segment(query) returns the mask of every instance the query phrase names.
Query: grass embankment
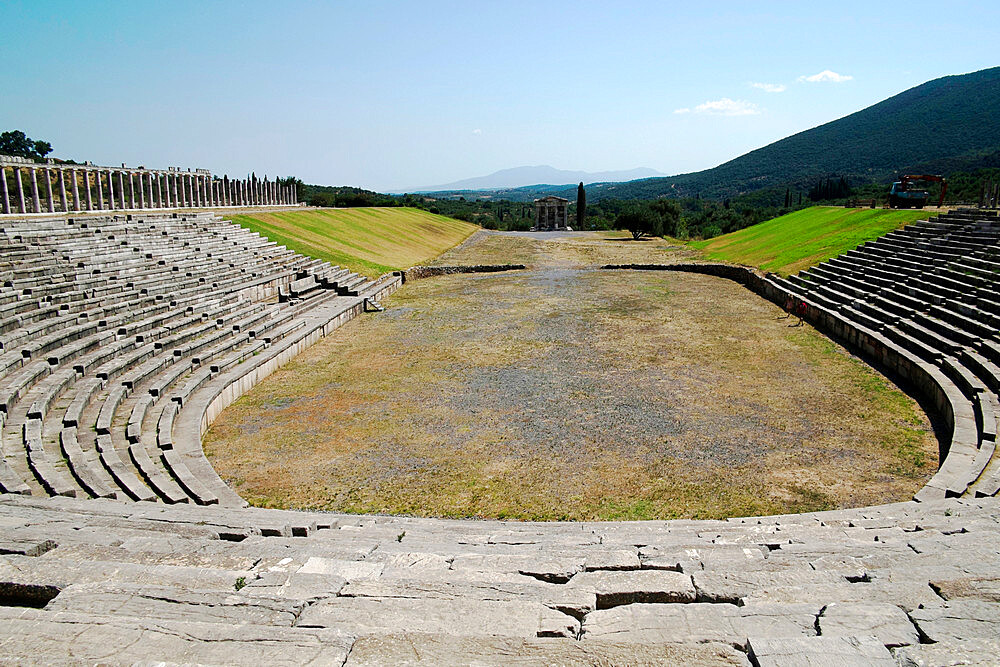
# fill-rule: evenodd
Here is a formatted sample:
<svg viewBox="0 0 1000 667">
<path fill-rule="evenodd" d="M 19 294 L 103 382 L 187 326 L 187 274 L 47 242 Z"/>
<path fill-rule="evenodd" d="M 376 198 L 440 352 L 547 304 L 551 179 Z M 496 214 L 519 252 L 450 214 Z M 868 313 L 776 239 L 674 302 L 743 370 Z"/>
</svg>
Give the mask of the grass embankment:
<svg viewBox="0 0 1000 667">
<path fill-rule="evenodd" d="M 299 253 L 333 263 L 371 277 L 425 262 L 462 241 L 479 228 L 475 225 L 412 208 L 372 208 L 306 210 L 252 213 L 231 216 L 233 222 L 258 233 Z"/>
<path fill-rule="evenodd" d="M 932 215 L 923 210 L 849 209 L 838 207 L 815 206 L 788 214 L 745 229 L 707 240 L 695 242 L 689 245 L 703 251 L 706 258 L 750 265 L 786 276 L 835 256 L 905 225 Z"/>
</svg>

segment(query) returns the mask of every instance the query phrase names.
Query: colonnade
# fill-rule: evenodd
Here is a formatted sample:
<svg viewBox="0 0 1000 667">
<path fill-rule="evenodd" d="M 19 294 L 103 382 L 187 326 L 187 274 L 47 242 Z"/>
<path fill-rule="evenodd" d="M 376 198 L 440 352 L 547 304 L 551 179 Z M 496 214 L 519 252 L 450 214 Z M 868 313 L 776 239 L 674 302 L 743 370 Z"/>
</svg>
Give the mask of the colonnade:
<svg viewBox="0 0 1000 667">
<path fill-rule="evenodd" d="M 261 179 L 253 175 L 243 179 L 217 178 L 206 170 L 150 170 L 143 168 L 121 168 L 84 165 L 42 164 L 0 159 L 0 213 L 7 214 L 70 212 L 101 210 L 119 210 L 294 205 L 298 199 L 295 185 L 281 185 L 275 180 Z"/>
</svg>

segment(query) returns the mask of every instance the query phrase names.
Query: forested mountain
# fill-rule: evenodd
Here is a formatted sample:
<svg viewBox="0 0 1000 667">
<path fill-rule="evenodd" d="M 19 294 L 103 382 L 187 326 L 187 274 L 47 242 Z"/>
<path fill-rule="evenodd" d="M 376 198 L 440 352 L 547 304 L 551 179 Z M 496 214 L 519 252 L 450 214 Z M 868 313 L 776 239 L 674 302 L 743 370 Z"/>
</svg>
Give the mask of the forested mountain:
<svg viewBox="0 0 1000 667">
<path fill-rule="evenodd" d="M 662 196 L 723 199 L 761 190 L 790 187 L 808 189 L 821 179 L 845 177 L 853 186 L 873 181 L 888 182 L 901 172 L 946 173 L 956 170 L 970 171 L 982 167 L 1000 166 L 1000 66 L 968 74 L 943 77 L 922 84 L 848 116 L 796 134 L 750 152 L 711 169 L 668 177 L 640 179 L 622 183 L 599 183 L 588 186 L 587 195 L 590 202 L 607 198 L 630 199 L 650 199 Z M 575 184 L 563 186 L 534 186 L 489 192 L 462 193 L 466 198 L 480 196 L 523 201 L 549 193 L 574 199 Z"/>
</svg>

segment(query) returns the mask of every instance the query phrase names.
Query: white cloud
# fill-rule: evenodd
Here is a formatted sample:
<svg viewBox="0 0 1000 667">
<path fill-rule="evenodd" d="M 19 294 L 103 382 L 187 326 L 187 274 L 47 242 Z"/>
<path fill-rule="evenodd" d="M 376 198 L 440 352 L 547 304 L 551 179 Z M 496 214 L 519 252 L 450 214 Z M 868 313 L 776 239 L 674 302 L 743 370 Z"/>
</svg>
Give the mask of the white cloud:
<svg viewBox="0 0 1000 667">
<path fill-rule="evenodd" d="M 478 128 L 472 130 L 472 134 L 476 135 L 480 135 L 482 134 L 482 130 Z"/>
<path fill-rule="evenodd" d="M 784 84 L 778 84 L 754 82 L 750 82 L 750 86 L 764 91 L 770 93 L 779 93 L 784 92 L 788 87 Z"/>
<path fill-rule="evenodd" d="M 675 109 L 674 113 L 677 114 L 683 114 L 690 113 L 692 109 L 688 108 L 677 108 L 679 109 Z"/>
<path fill-rule="evenodd" d="M 848 81 L 853 79 L 853 76 L 849 75 L 842 75 L 830 70 L 825 70 L 816 74 L 807 76 L 803 75 L 798 78 L 798 82 L 833 82 L 838 83 Z"/>
<path fill-rule="evenodd" d="M 752 115 L 759 114 L 760 110 L 756 104 L 747 101 L 739 100 L 733 100 L 725 97 L 715 101 L 708 101 L 695 107 L 694 111 L 698 113 L 702 113 L 731 116 Z"/>
</svg>

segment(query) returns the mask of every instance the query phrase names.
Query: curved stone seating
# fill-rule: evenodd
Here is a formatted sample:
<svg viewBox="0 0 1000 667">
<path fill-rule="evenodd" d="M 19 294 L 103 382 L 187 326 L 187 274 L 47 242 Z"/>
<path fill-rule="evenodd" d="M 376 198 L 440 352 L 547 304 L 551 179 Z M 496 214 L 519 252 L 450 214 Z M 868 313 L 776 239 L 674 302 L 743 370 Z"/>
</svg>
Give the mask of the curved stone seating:
<svg viewBox="0 0 1000 667">
<path fill-rule="evenodd" d="M 992 370 L 1000 360 L 1000 344 L 980 326 L 991 321 L 959 304 L 997 315 L 988 282 L 969 288 L 961 300 L 933 298 L 934 279 L 919 288 L 906 282 L 918 261 L 966 261 L 990 236 L 965 217 L 931 222 L 888 238 L 917 260 L 899 259 L 886 242 L 870 253 L 862 248 L 796 281 L 718 265 L 694 269 L 735 279 L 777 303 L 805 301 L 808 321 L 920 391 L 941 416 L 951 435 L 939 473 L 919 502 L 800 515 L 725 520 L 540 524 L 341 515 L 246 508 L 210 467 L 201 450 L 201 436 L 219 412 L 271 372 L 363 309 L 364 294 L 376 298 L 398 287 L 399 279 L 361 280 L 362 297 L 341 296 L 336 267 L 320 267 L 206 215 L 190 221 L 170 218 L 3 223 L 0 240 L 18 238 L 3 270 L 15 273 L 35 240 L 53 248 L 88 237 L 92 254 L 126 239 L 135 248 L 156 237 L 155 251 L 133 254 L 115 272 L 135 271 L 137 290 L 107 291 L 104 304 L 87 297 L 99 280 L 65 303 L 72 312 L 101 308 L 97 335 L 112 334 L 95 349 L 64 361 L 61 344 L 42 359 L 23 359 L 0 377 L 0 389 L 23 388 L 0 414 L 0 492 L 31 480 L 29 492 L 50 494 L 28 469 L 32 452 L 68 479 L 67 498 L 0 495 L 0 660 L 58 662 L 153 662 L 384 664 L 388 663 L 779 664 L 783 662 L 881 664 L 988 663 L 995 660 L 1000 528 L 995 494 L 1000 472 L 995 450 L 997 401 Z M 207 246 L 207 236 L 244 249 L 246 263 L 200 281 L 183 270 L 146 271 L 155 258 Z M 117 500 L 93 498 L 76 469 L 98 475 Z M 322 286 L 276 304 L 279 291 L 302 279 Z M 69 472 L 57 468 L 51 443 L 66 455 Z M 919 253 L 945 233 L 949 236 L 932 255 Z M 144 281 L 164 281 L 138 298 Z"/>
<path fill-rule="evenodd" d="M 993 460 L 998 427 L 997 391 L 1000 386 L 1000 368 L 980 352 L 995 350 L 997 315 L 978 307 L 998 292 L 1000 274 L 982 267 L 994 267 L 985 257 L 997 255 L 1000 227 L 996 218 L 984 221 L 966 213 L 943 215 L 934 220 L 909 226 L 782 281 L 771 279 L 771 283 L 785 294 L 827 310 L 898 345 L 902 353 L 916 355 L 944 401 L 936 401 L 952 434 L 941 468 L 918 498 L 995 491 L 992 481 L 996 465 Z"/>
<path fill-rule="evenodd" d="M 267 354 L 268 347 L 303 328 L 294 315 L 301 307 L 334 294 L 337 286 L 324 284 L 318 279 L 341 269 L 296 254 L 257 235 L 207 215 L 184 218 L 165 217 L 125 220 L 105 217 L 9 222 L 0 231 L 0 244 L 7 243 L 9 252 L 2 253 L 5 287 L 0 288 L 0 304 L 4 312 L 0 374 L 0 409 L 8 434 L 16 433 L 3 448 L 2 490 L 43 492 L 181 502 L 190 498 L 210 503 L 218 498 L 197 476 L 208 476 L 212 485 L 218 477 L 185 451 L 181 457 L 150 456 L 142 431 L 148 420 L 165 421 L 212 378 Z M 265 305 L 290 283 L 296 283 L 296 308 Z M 159 438 L 164 445 L 171 441 L 169 427 Z M 58 449 L 66 463 L 50 460 Z M 240 502 L 230 492 L 228 502 Z"/>
</svg>

